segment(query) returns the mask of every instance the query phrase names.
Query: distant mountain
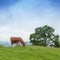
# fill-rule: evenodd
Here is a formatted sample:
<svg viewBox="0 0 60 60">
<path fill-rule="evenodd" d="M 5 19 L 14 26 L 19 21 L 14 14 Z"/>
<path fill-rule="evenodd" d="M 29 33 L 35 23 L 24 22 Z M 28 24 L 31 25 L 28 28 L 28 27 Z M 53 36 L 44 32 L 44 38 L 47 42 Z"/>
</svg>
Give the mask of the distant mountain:
<svg viewBox="0 0 60 60">
<path fill-rule="evenodd" d="M 0 41 L 0 45 L 6 46 L 8 46 L 6 47 L 11 46 L 10 42 L 6 41 L 2 42 L 4 41 Z"/>
</svg>

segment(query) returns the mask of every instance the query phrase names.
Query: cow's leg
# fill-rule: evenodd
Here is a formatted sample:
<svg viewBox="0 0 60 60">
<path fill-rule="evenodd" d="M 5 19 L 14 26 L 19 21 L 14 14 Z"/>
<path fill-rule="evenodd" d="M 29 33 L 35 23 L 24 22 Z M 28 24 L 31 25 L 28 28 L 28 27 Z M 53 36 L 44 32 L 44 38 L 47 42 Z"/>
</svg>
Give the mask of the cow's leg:
<svg viewBox="0 0 60 60">
<path fill-rule="evenodd" d="M 16 46 L 18 46 L 18 41 L 17 44 Z"/>
<path fill-rule="evenodd" d="M 11 46 L 12 48 L 13 44 L 11 41 Z"/>
<path fill-rule="evenodd" d="M 18 42 L 18 46 L 20 46 L 20 42 Z"/>
</svg>

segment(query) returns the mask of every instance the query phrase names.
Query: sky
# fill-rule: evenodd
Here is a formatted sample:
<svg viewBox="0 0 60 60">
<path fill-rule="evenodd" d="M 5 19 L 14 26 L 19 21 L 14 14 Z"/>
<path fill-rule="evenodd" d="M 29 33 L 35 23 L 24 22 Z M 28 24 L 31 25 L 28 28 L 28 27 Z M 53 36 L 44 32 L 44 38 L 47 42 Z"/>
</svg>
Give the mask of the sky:
<svg viewBox="0 0 60 60">
<path fill-rule="evenodd" d="M 34 33 L 35 28 L 45 26 L 43 25 L 48 25 L 54 28 L 55 28 L 55 34 L 59 34 L 60 36 L 60 0 L 0 0 L 0 41 L 10 41 L 10 37 L 13 36 L 15 36 L 22 37 L 24 41 L 30 41 L 29 38 L 30 34 L 33 33 Z"/>
</svg>

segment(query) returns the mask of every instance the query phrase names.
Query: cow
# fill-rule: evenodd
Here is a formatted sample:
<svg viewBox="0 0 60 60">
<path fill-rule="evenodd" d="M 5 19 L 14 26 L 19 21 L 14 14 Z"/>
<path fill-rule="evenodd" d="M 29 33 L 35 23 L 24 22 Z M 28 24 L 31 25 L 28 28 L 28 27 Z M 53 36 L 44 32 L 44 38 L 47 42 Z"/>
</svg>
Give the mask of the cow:
<svg viewBox="0 0 60 60">
<path fill-rule="evenodd" d="M 26 45 L 22 38 L 20 37 L 12 37 L 10 38 L 11 44 L 12 46 L 14 43 L 17 44 L 17 47 L 19 42 L 24 46 L 26 46 Z"/>
</svg>

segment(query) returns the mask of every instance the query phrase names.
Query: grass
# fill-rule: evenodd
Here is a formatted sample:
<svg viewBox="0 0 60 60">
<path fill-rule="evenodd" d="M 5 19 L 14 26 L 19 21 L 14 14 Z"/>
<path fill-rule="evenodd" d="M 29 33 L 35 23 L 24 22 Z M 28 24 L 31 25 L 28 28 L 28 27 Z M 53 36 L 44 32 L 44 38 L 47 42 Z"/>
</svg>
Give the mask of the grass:
<svg viewBox="0 0 60 60">
<path fill-rule="evenodd" d="M 60 60 L 60 48 L 52 48 L 44 47 L 34 46 L 20 47 L 4 47 L 0 46 L 0 60 Z"/>
</svg>

